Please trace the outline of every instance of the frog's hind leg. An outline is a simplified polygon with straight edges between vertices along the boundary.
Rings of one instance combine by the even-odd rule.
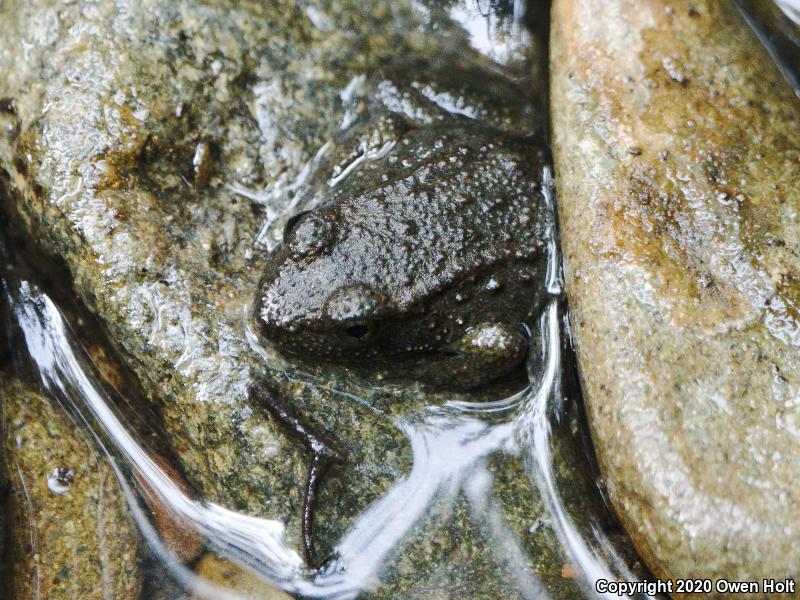
[[[312,456],[303,499],[302,520],[302,533],[305,557],[308,564],[311,568],[319,568],[314,542],[313,528],[316,505],[321,482],[326,472],[332,463],[341,464],[345,463],[345,456],[335,449],[318,434],[304,424],[282,404],[268,388],[262,384],[256,383],[250,387],[250,394],[261,403],[276,420],[284,426],[291,435],[301,441]]]

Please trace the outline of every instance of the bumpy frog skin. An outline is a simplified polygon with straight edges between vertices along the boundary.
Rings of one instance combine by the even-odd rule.
[[[260,332],[286,352],[307,359],[343,361],[387,370],[391,374],[439,385],[470,387],[494,379],[520,364],[527,348],[519,327],[534,311],[544,262],[544,240],[549,222],[536,178],[542,171],[545,153],[529,141],[466,122],[409,129],[388,155],[333,188],[329,202],[288,222],[282,247],[271,256],[260,285],[255,311]]]

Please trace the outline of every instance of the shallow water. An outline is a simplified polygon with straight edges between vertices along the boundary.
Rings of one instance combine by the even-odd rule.
[[[133,424],[120,407],[127,401],[135,405],[137,398],[111,397],[98,380],[95,366],[56,300],[9,255],[2,276],[12,372],[42,388],[84,430],[95,451],[110,460],[151,554],[177,586],[199,598],[235,598],[241,596],[204,581],[168,552],[150,518],[142,486],[155,493],[174,519],[195,529],[219,556],[235,561],[281,589],[315,598],[351,598],[372,587],[392,552],[401,551],[409,533],[433,510],[451,505],[462,492],[491,541],[509,565],[522,597],[548,598],[545,586],[531,569],[521,541],[507,523],[491,492],[491,474],[486,461],[496,452],[523,456],[528,474],[545,503],[554,544],[563,555],[564,564],[573,565],[576,585],[591,595],[584,583],[600,577],[633,577],[607,535],[603,506],[583,507],[587,512],[574,516],[562,500],[563,490],[554,472],[552,435],[562,436],[561,443],[580,445],[583,432],[563,431],[577,398],[568,396],[564,382],[566,340],[557,231],[551,231],[546,287],[549,299],[530,337],[534,342],[529,360],[530,386],[511,397],[477,403],[455,401],[395,418],[395,425],[408,439],[415,458],[411,472],[366,509],[336,545],[336,560],[317,573],[308,573],[297,549],[286,545],[283,523],[239,513],[189,495],[153,457],[146,423]],[[550,210],[554,210],[552,182],[548,170],[543,177]],[[243,318],[242,331],[255,346],[259,343]],[[586,500],[597,506],[600,496]]]
[[[544,506],[547,517],[534,526],[547,528],[553,549],[564,564],[563,576],[575,597],[599,596],[590,583],[603,578],[637,580],[646,575],[604,504],[600,480],[591,480],[595,491],[575,501],[572,482],[558,475],[560,455],[576,456],[588,477],[596,477],[571,351],[562,287],[557,231],[553,228],[549,239],[546,299],[538,321],[529,324],[528,386],[520,392],[489,402],[453,401],[387,417],[406,438],[413,454],[413,469],[363,511],[335,545],[334,558],[315,573],[306,568],[299,549],[286,544],[284,523],[238,512],[193,495],[157,459],[152,440],[163,434],[137,408],[143,403],[131,387],[108,392],[86,347],[103,341],[85,339],[80,333],[81,308],[63,306],[64,291],[6,247],[0,277],[5,338],[0,355],[11,374],[42,390],[70,418],[95,453],[110,461],[143,539],[151,583],[169,590],[164,596],[218,599],[252,597],[201,578],[166,547],[152,515],[153,494],[173,521],[197,532],[210,550],[281,590],[311,598],[352,598],[374,589],[384,568],[401,553],[413,534],[431,514],[450,510],[459,497],[464,497],[476,523],[508,570],[522,598],[548,598],[551,594],[532,556],[527,555],[518,533],[510,527],[493,494],[491,460],[496,454],[521,457],[532,486]],[[452,6],[451,17],[463,25],[473,46],[500,65],[513,62],[518,45],[528,43],[521,23],[522,7],[518,2],[510,6],[511,20],[480,4]],[[263,225],[257,241],[269,249],[278,245],[284,221],[296,211],[314,207],[314,199],[307,187],[310,175],[331,147],[325,143],[298,177],[281,189],[251,190],[229,181],[230,188],[264,206]],[[391,145],[365,151],[326,182],[334,188],[353,171],[393,150]],[[444,110],[469,116],[474,110],[457,98],[439,95],[435,99]],[[262,348],[244,314],[239,333],[269,360],[271,349]],[[62,474],[40,473],[56,495],[69,489]],[[555,223],[555,198],[550,172],[545,170],[543,190]],[[341,92],[344,100],[357,96],[361,82],[356,78]],[[800,3],[784,0],[780,3],[789,16],[797,17]],[[345,114],[343,129],[353,120]]]
[[[552,449],[554,429],[564,436],[562,421],[567,418],[567,406],[577,400],[564,390],[564,318],[559,261],[555,230],[550,243],[547,291],[550,296],[531,339],[540,341],[539,347],[533,346],[529,362],[530,386],[515,395],[492,402],[450,402],[395,419],[396,426],[405,434],[413,451],[414,463],[411,472],[363,512],[335,547],[336,560],[317,573],[308,573],[297,549],[287,546],[281,522],[248,516],[190,496],[154,458],[145,441],[147,434],[131,425],[97,379],[92,363],[56,302],[33,281],[19,276],[19,271],[8,260],[2,282],[8,311],[13,370],[19,374],[37,372],[40,386],[84,429],[97,451],[111,461],[148,547],[178,586],[200,598],[236,598],[241,596],[202,580],[169,554],[148,515],[147,502],[141,496],[142,485],[155,492],[177,521],[190,524],[220,556],[235,561],[281,589],[313,598],[351,598],[372,587],[391,553],[401,550],[408,534],[434,507],[450,505],[462,491],[497,549],[506,555],[523,598],[549,597],[537,574],[531,570],[521,543],[490,495],[492,473],[487,467],[487,458],[498,452],[523,455],[528,474],[544,500],[555,543],[574,570],[570,575],[588,596],[594,593],[584,583],[599,578],[633,578],[607,534],[600,518],[590,514],[572,515],[562,499],[563,492],[554,472]],[[567,443],[580,442],[581,432]],[[552,185],[546,196],[552,200]]]

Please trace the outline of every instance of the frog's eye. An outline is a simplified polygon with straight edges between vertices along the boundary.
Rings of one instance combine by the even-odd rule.
[[[340,344],[347,347],[356,348],[366,345],[372,345],[375,340],[380,328],[380,321],[368,321],[358,320],[340,324],[336,329]]]
[[[368,324],[362,323],[356,323],[348,326],[343,329],[343,332],[349,337],[353,339],[364,339],[369,337],[372,332],[372,328]]]
[[[301,211],[290,217],[287,221],[284,227],[283,234],[283,240],[287,240],[301,219],[305,216],[311,212],[309,211]]]
[[[387,299],[380,291],[360,283],[342,287],[332,292],[323,304],[323,314],[331,328],[341,342],[351,344],[361,344],[374,339],[390,309]]]

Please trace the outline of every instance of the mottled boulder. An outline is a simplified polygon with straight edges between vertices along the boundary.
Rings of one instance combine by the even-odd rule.
[[[247,395],[252,383],[266,380],[301,419],[343,439],[349,461],[324,483],[316,524],[318,553],[325,558],[359,513],[411,470],[412,454],[397,418],[457,396],[422,393],[417,386],[391,386],[331,365],[298,372],[269,346],[259,346],[249,330],[248,314],[268,251],[279,241],[282,223],[296,210],[313,206],[343,174],[370,167],[370,159],[399,138],[389,123],[369,123],[375,102],[419,126],[445,119],[474,119],[503,133],[534,134],[541,130],[535,85],[526,77],[536,56],[533,44],[502,65],[479,52],[458,20],[468,13],[459,3],[381,2],[227,2],[128,0],[62,3],[9,1],[0,4],[0,191],[18,235],[27,235],[66,264],[79,297],[104,325],[110,341],[133,368],[169,435],[179,469],[202,498],[242,513],[285,522],[288,542],[300,551],[300,517],[308,460],[307,451]],[[436,589],[449,590],[454,583],[485,597],[516,597],[519,586],[467,510],[443,512],[410,532],[388,572],[382,572],[378,597],[425,595],[437,574]],[[562,559],[548,545],[550,530],[534,527],[543,509],[518,458],[498,454],[497,478],[509,500],[503,506],[505,516],[555,595],[570,596],[575,585],[560,578]],[[357,124],[349,138],[342,129]]]
[[[593,438],[610,500],[653,572],[664,577],[725,577],[738,580],[800,576],[800,460],[797,453],[800,425],[800,101],[731,2],[557,0],[553,12],[551,75],[555,155],[568,299]]]

